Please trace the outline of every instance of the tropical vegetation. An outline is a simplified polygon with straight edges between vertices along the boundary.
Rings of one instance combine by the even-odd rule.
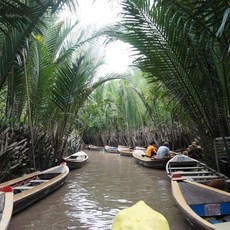
[[[2,15],[3,20],[1,34],[1,73],[0,78],[2,95],[1,99],[2,109],[2,120],[1,125],[2,129],[1,162],[1,177],[5,179],[26,172],[37,169],[44,169],[56,164],[60,161],[66,151],[68,136],[75,128],[77,114],[90,94],[99,86],[109,80],[123,77],[118,74],[108,74],[104,76],[98,76],[98,69],[104,63],[100,56],[95,57],[95,46],[96,42],[90,34],[79,25],[78,21],[60,20],[55,12],[63,3],[69,3],[69,7],[74,6],[74,1],[61,1],[52,2],[48,1],[14,1],[6,0],[1,2],[1,10],[7,13]]]
[[[173,107],[172,113],[180,120],[181,109],[187,117],[187,121],[192,121],[191,125],[196,127],[198,136],[202,139],[202,144],[213,153],[213,140],[217,137],[225,137],[230,135],[230,112],[229,108],[230,102],[230,74],[229,43],[230,39],[229,34],[229,2],[224,0],[216,1],[199,0],[195,1],[180,0],[176,1],[172,0],[122,0],[123,12],[123,21],[106,32],[108,34],[132,45],[136,55],[135,63],[146,75],[149,82],[160,82],[165,90],[165,94],[170,96]],[[229,146],[225,145],[226,152],[230,160],[230,150]]]

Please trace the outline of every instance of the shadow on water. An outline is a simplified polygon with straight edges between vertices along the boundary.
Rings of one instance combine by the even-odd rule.
[[[151,207],[165,216],[169,223],[171,230],[192,230],[192,228],[182,215],[174,201],[171,194],[170,182],[164,170],[157,170],[146,168],[136,164],[133,158],[129,157],[124,157],[114,154],[102,152],[90,151],[86,151],[89,155],[89,160],[87,164],[80,169],[72,170],[69,175],[65,185],[47,197],[25,210],[17,214],[13,217],[8,230],[65,230],[70,229],[109,230],[115,216],[121,209],[129,207],[138,201],[142,200]]]

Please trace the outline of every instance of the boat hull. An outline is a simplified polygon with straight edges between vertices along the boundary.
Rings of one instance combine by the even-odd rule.
[[[69,173],[69,169],[65,162],[60,165],[61,166],[56,166],[45,171],[32,173],[10,181],[4,183],[0,185],[0,187],[8,185],[8,186],[12,186],[14,193],[13,214],[15,214],[30,206],[34,203],[48,195],[57,189],[64,184]]]
[[[104,146],[103,146],[89,145],[84,148],[92,151],[99,151],[104,150]]]
[[[0,230],[7,230],[10,222],[13,210],[13,191],[11,187],[6,187],[8,188],[3,188],[3,191],[0,191],[0,214],[1,212],[0,219]]]
[[[215,171],[215,170],[209,167],[205,164],[199,161],[184,155],[181,155],[181,154],[174,157],[167,162],[166,167],[166,172],[170,178],[175,177],[180,177],[196,182],[205,184],[210,186],[215,187],[220,189],[224,187],[224,181],[228,178],[224,175]]]
[[[84,166],[87,162],[89,157],[88,156],[85,152],[81,151],[78,152],[73,154],[65,158],[63,158],[63,161],[67,163],[67,167],[68,166],[70,170],[82,168],[80,167]]]
[[[65,160],[65,161],[67,164],[70,170],[77,169],[78,169],[84,166],[87,162],[87,160],[80,162],[76,162],[68,160]]]
[[[224,215],[230,216],[230,194],[221,190],[213,188],[198,183],[185,180],[176,179],[171,181],[172,189],[172,193],[175,200],[178,206],[181,210],[186,219],[188,220],[195,229],[203,230],[207,230],[230,229],[230,222],[223,222]],[[210,222],[205,219],[205,218],[210,219]]]
[[[132,152],[133,154],[133,150],[119,150],[119,154],[122,156],[127,157],[133,157]]]
[[[145,155],[145,152],[141,150],[134,150],[132,154],[135,159],[136,162],[141,165],[146,167],[158,169],[165,169],[166,165],[170,158],[171,157],[169,157],[162,159],[152,159],[143,155]]]
[[[105,148],[104,146],[105,151],[109,153],[113,153],[118,154],[119,152],[118,153],[118,148],[116,147],[105,145]]]

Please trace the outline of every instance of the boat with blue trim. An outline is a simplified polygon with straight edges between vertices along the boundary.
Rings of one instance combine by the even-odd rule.
[[[204,230],[230,230],[230,193],[225,191],[208,186],[200,183],[189,181],[188,179],[181,177],[172,177],[171,181],[172,191],[173,196],[178,206],[181,210],[188,221],[192,224],[195,229]]]
[[[104,148],[106,152],[112,153],[119,154],[118,149],[118,147],[106,145],[105,146]]]

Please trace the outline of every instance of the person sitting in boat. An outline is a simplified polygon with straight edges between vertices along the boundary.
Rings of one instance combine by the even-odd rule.
[[[166,157],[166,156],[170,154],[169,144],[168,142],[164,142],[164,144],[158,148],[157,153],[154,157],[153,155],[153,159],[162,159]]]
[[[145,151],[145,156],[150,157],[151,157],[157,154],[157,149],[155,145],[155,143],[156,142],[152,141],[147,148],[146,153]]]
[[[203,151],[201,147],[198,142],[199,141],[193,141],[189,146],[187,150],[188,156],[194,159],[200,160],[202,159]]]

